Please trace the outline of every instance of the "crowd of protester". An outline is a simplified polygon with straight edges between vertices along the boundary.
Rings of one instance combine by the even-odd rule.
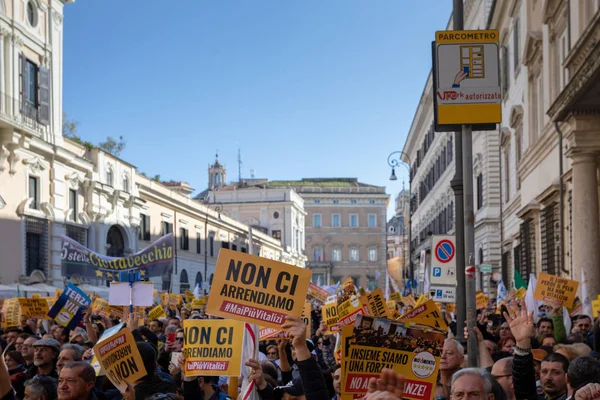
[[[184,344],[183,320],[209,318],[201,311],[191,311],[184,307],[171,307],[167,318],[138,320],[135,313],[124,318],[136,341],[147,375],[120,393],[102,373],[98,375],[92,365],[93,347],[105,330],[119,323],[119,319],[86,313],[82,326],[70,331],[48,320],[21,319],[20,326],[3,329],[0,344],[4,355],[0,359],[0,395],[1,399],[54,400],[172,399],[225,400],[240,395],[241,381],[225,377],[185,376],[181,352]],[[523,302],[512,299],[497,314],[495,305],[477,312],[477,327],[470,333],[477,336],[479,368],[468,368],[466,364],[465,341],[456,340],[456,324],[451,313],[442,312],[450,327],[442,349],[432,349],[440,359],[439,377],[433,396],[437,400],[484,400],[586,400],[600,398],[600,318],[593,319],[588,315],[564,316],[561,307],[548,307],[536,321]],[[320,309],[316,306],[312,315],[313,334],[307,338],[303,319],[289,316],[281,327],[288,332],[288,339],[260,341],[259,358],[243,360],[252,372],[248,379],[254,382],[261,400],[341,400],[342,370],[335,357],[336,336],[327,334],[327,327],[322,323]],[[389,370],[384,370],[379,378],[370,380],[367,400],[389,400],[402,398],[403,377]],[[357,334],[356,341],[411,350],[430,346],[424,339],[388,334],[372,329]],[[408,307],[399,302],[398,311],[407,311]],[[571,329],[565,328],[565,321],[571,322]]]

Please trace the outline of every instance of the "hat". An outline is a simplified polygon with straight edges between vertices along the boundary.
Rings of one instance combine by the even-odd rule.
[[[45,338],[47,339],[43,339],[39,340],[33,344],[33,347],[48,347],[54,349],[57,353],[60,352],[60,347],[61,347],[60,343],[56,340],[51,338]]]
[[[534,360],[540,362],[547,356],[547,352],[541,349],[535,349],[531,350],[533,357]]]
[[[304,390],[302,384],[301,378],[296,378],[291,381],[285,386],[279,386],[274,389],[275,398],[282,398],[284,393],[287,393],[292,396],[300,396],[304,394]]]

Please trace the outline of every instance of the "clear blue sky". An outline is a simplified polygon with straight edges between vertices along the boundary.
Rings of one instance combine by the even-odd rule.
[[[356,177],[362,182],[385,186],[390,194],[398,193],[408,172],[401,168],[399,181],[390,182],[386,156],[394,150],[401,150],[431,66],[431,44],[436,30],[444,29],[450,17],[452,0],[258,0],[242,1],[220,0],[80,0],[65,6],[64,37],[64,110],[80,123],[80,136],[95,143],[109,136],[124,136],[128,144],[121,157],[149,175],[160,174],[162,180],[187,180],[198,192],[207,186],[207,168],[218,148],[221,161],[228,166],[228,180],[238,180],[237,151],[241,147],[244,178],[254,169],[255,176],[276,180],[309,177]]]

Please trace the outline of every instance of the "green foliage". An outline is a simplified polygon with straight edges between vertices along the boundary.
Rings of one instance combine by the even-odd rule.
[[[119,136],[118,140],[115,140],[112,136],[108,136],[104,142],[100,142],[98,145],[99,148],[115,156],[115,157],[119,157],[121,153],[125,147],[126,143],[123,136]]]

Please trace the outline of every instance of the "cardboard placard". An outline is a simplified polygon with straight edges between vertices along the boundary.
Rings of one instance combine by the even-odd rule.
[[[21,310],[21,315],[29,318],[42,319],[46,319],[49,311],[48,302],[43,298],[32,298],[28,299],[24,298],[19,298],[19,303]]]
[[[534,295],[534,299],[541,301],[559,303],[570,309],[573,305],[579,284],[579,282],[545,273],[541,273],[538,279],[536,289]]]
[[[148,312],[148,317],[150,321],[160,318],[164,318],[166,317],[166,313],[162,305],[158,305],[152,309]]]
[[[20,316],[21,318],[20,306],[18,298],[12,298],[10,299],[6,299],[3,305],[3,316],[2,327],[5,328],[20,326]]]
[[[442,333],[425,332],[421,329],[410,328],[401,323],[385,319],[360,316],[356,321],[351,339],[346,339],[344,349],[342,361],[343,365],[341,390],[343,396],[361,397],[367,393],[369,378],[378,378],[382,368],[389,368],[403,375],[405,380],[403,398],[408,399],[421,400],[432,399],[439,368],[439,362],[445,337]]]
[[[390,300],[397,301],[401,299],[401,296],[399,292],[392,292],[394,293],[390,293],[389,298]]]
[[[104,316],[108,316],[109,314],[109,302],[106,300],[99,297],[96,297],[92,303],[92,312],[95,314]]]
[[[252,323],[267,327],[277,328],[283,324],[287,315],[301,317],[312,271],[248,254],[221,248],[218,258],[206,312],[211,315]]]
[[[416,302],[413,296],[411,295],[403,297],[402,296],[401,302],[405,304],[406,306],[410,306],[414,307],[416,306]]]
[[[65,289],[48,313],[49,317],[55,320],[58,324],[71,330],[77,327],[83,318],[84,312],[91,304],[91,300],[81,289],[69,282],[65,288]]]
[[[191,303],[193,311],[194,310],[200,310],[205,305],[205,301],[204,298],[199,298],[201,299],[193,299],[192,303]]]
[[[478,310],[483,309],[487,307],[489,302],[489,298],[482,292],[478,292],[476,295],[476,309]]]
[[[338,323],[338,316],[337,303],[328,303],[321,307],[322,313],[322,321],[327,325],[327,330],[326,334],[331,334],[339,331],[340,327]]]
[[[598,313],[600,312],[600,300],[596,299],[598,300],[595,300],[591,301],[593,316],[593,318],[600,316]]]
[[[451,313],[455,313],[456,309],[456,303],[446,303],[446,307],[447,311]]]
[[[309,285],[309,288],[308,295],[321,303],[325,303],[327,299],[330,295],[326,290],[311,282]]]
[[[172,294],[169,294],[169,303],[167,303],[171,306],[181,306],[183,303],[183,299],[182,295],[174,293],[170,293]]]
[[[184,293],[185,301],[187,303],[192,303],[193,299],[194,301],[194,296],[193,292],[192,292],[188,290],[187,289]]]
[[[94,353],[101,367],[105,374],[117,389],[123,394],[127,388],[127,383],[133,384],[138,380],[147,375],[142,359],[131,331],[127,327],[108,335],[104,334],[102,338],[94,347]]]
[[[109,306],[109,314],[120,319],[123,319],[125,314],[124,309],[126,308],[123,306],[111,306],[113,305]]]
[[[161,302],[162,305],[164,306],[168,306],[169,304],[169,294],[170,293],[164,292],[160,294]]]
[[[525,297],[527,290],[525,287],[520,287],[522,288],[517,289],[514,294],[515,298],[520,299],[518,300],[523,300]]]
[[[109,304],[119,306],[129,306],[132,301],[132,306],[142,306],[147,307],[153,304],[152,294],[154,289],[151,282],[145,282],[139,281],[133,283],[132,287],[128,282],[111,282],[109,290]]]
[[[306,326],[306,337],[309,338],[312,336],[312,318],[311,314],[312,310],[312,304],[310,301],[306,301],[304,305],[303,312],[301,317],[304,322]]]
[[[367,294],[367,298],[369,311],[370,315],[377,318],[382,317],[388,317],[388,310],[385,302],[385,298],[380,288],[378,288],[372,292]]]
[[[36,299],[41,297],[41,294],[39,293],[32,293],[31,296],[32,299]]]
[[[184,334],[184,343],[183,352],[185,359],[184,368],[186,376],[239,376],[241,371],[241,360],[244,331],[244,323],[230,320],[184,320],[183,324]]]
[[[442,317],[433,300],[427,300],[425,303],[415,308],[411,311],[402,315],[399,319],[407,322],[430,327],[442,332],[447,332],[448,328],[446,321]]]

